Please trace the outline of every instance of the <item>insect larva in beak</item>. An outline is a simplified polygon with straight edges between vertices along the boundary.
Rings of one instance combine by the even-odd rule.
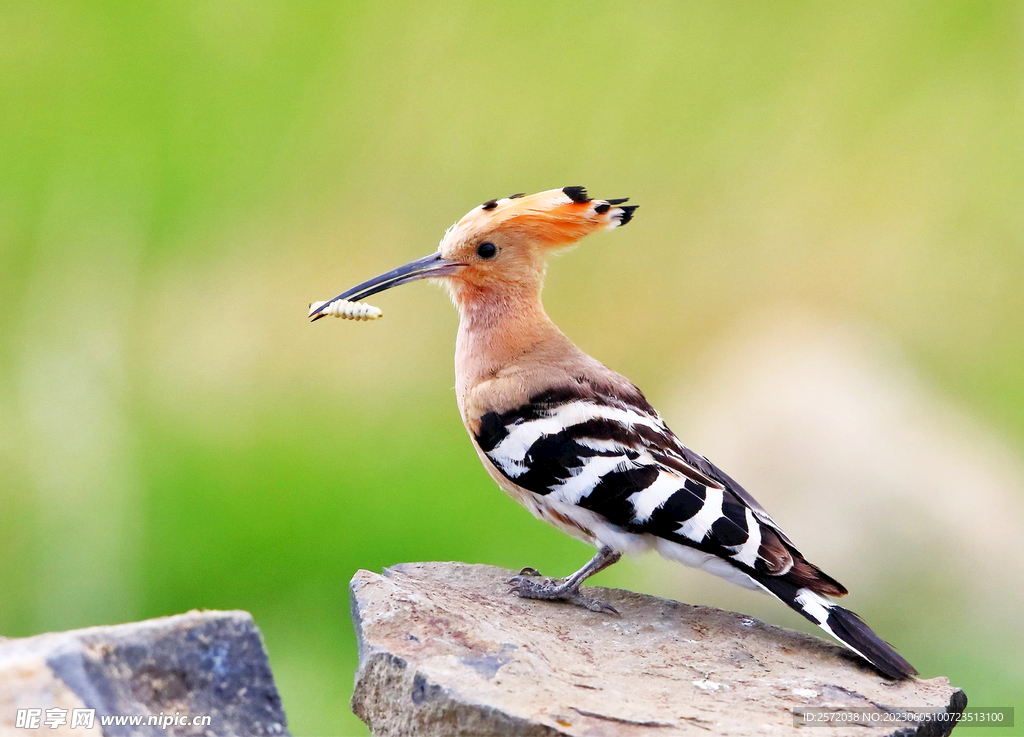
[[[366,303],[343,300],[335,300],[329,304],[322,302],[314,302],[309,305],[309,316],[323,305],[327,304],[320,314],[346,319],[360,321],[374,320],[382,317],[382,310]]]

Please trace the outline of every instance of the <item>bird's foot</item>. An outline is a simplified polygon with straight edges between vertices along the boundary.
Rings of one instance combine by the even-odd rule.
[[[547,577],[540,580],[534,580],[541,575],[534,569],[524,569],[519,575],[509,579],[511,591],[522,598],[561,601],[580,606],[594,612],[606,612],[621,616],[619,612],[612,606],[595,598],[582,594],[578,585],[574,586]]]

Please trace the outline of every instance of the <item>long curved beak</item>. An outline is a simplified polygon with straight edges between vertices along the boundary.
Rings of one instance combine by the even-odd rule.
[[[358,301],[396,286],[426,278],[443,276],[453,273],[464,264],[446,261],[438,251],[373,278],[349,289],[323,305],[310,315],[311,321],[315,321],[323,317],[322,310],[332,302],[340,299]]]

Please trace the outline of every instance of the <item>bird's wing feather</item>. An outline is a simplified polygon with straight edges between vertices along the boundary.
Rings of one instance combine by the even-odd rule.
[[[705,458],[684,447],[637,389],[579,383],[538,393],[526,403],[503,413],[491,412],[482,416],[475,439],[486,456],[511,482],[538,495],[588,509],[629,532],[647,533],[718,556],[750,573],[795,576],[798,583],[831,595],[846,593],[842,586],[805,561],[771,517],[742,487]]]

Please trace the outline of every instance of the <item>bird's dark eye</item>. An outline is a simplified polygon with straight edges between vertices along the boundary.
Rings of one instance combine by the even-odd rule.
[[[477,255],[483,259],[489,259],[494,257],[497,252],[496,246],[490,242],[482,242],[477,248]]]

